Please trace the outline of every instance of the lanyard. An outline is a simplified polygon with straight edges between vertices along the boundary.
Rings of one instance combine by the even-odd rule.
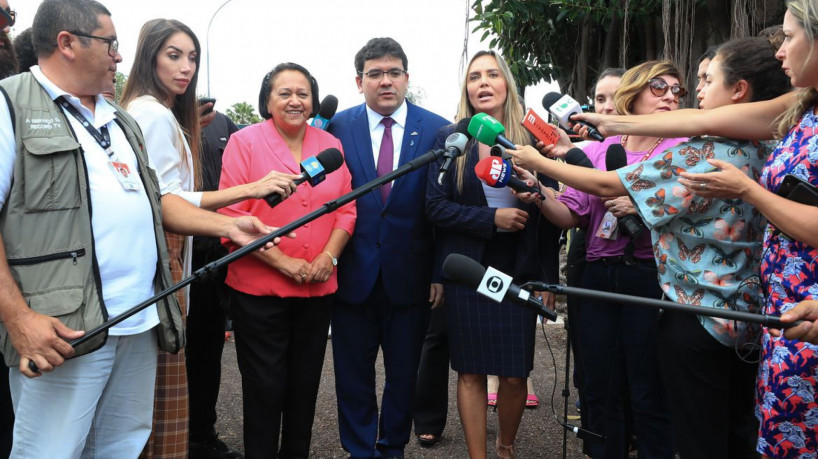
[[[93,127],[89,121],[73,106],[66,100],[64,96],[60,96],[56,100],[65,110],[77,119],[80,123],[95,140],[106,153],[109,159],[116,161],[115,152],[112,150],[110,136],[107,126],[104,126],[99,130]]]

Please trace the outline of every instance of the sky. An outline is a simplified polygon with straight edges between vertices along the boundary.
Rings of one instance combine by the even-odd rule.
[[[208,84],[207,55],[210,57],[210,96],[217,98],[216,109],[224,111],[237,102],[247,102],[256,107],[262,77],[278,63],[290,61],[305,66],[318,80],[320,98],[333,93],[339,100],[339,110],[363,103],[355,83],[354,55],[371,37],[388,36],[398,40],[407,55],[411,88],[421,88],[425,95],[422,106],[451,120],[456,112],[463,72],[461,65],[464,41],[468,40],[467,59],[489,45],[480,41],[481,34],[471,34],[477,23],[466,24],[467,15],[473,16],[470,6],[473,0],[414,0],[401,4],[369,0],[167,0],[101,0],[111,12],[123,58],[117,70],[127,75],[130,69],[140,28],[148,20],[160,17],[180,20],[192,29],[200,41],[202,54],[197,93],[206,96]],[[8,0],[11,8],[18,12],[17,21],[11,32],[12,37],[30,26],[41,0]],[[545,113],[540,104],[543,95],[556,86],[541,84],[526,91],[525,98],[543,117]],[[209,39],[207,31],[212,17]]]

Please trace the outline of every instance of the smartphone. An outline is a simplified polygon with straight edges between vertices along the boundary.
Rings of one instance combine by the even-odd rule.
[[[787,174],[784,179],[779,189],[777,194],[790,200],[800,203],[809,205],[818,206],[818,188],[806,181],[792,174]]]
[[[216,99],[214,98],[199,98],[198,102],[200,106],[208,103],[212,103],[213,104],[210,108],[204,109],[206,110],[201,113],[202,116],[210,114],[212,112],[215,105]]]

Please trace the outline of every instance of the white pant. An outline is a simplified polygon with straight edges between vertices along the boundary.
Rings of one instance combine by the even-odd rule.
[[[136,335],[120,336],[109,336],[105,345],[92,353],[68,360],[53,371],[32,379],[23,376],[16,367],[10,369],[10,386],[15,416],[12,458],[137,458],[146,443],[151,430],[158,345],[155,330],[150,330]]]

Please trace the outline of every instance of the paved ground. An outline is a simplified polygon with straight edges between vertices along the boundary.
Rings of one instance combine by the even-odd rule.
[[[561,324],[550,324],[538,330],[534,373],[534,387],[540,399],[540,408],[525,411],[516,444],[519,458],[562,458],[563,429],[556,422],[552,413],[551,396],[555,389],[555,361],[558,385],[553,400],[553,411],[562,419],[563,401],[561,394],[564,381],[565,349],[565,330]],[[313,433],[311,458],[343,458],[348,457],[340,445],[337,424],[337,414],[331,348],[329,339],[317,404]],[[242,415],[240,377],[236,365],[234,342],[228,342],[225,347],[221,393],[217,409],[219,418],[217,429],[225,443],[242,451]],[[467,451],[455,403],[455,374],[450,372],[450,400],[447,426],[441,441],[433,448],[421,448],[413,436],[406,450],[406,458],[467,458]],[[582,458],[580,441],[568,433],[567,458]],[[489,444],[493,445],[496,437],[497,414],[489,410]],[[577,415],[573,407],[577,391],[572,386],[571,393],[569,415]],[[382,364],[378,370],[379,386],[383,384]]]

